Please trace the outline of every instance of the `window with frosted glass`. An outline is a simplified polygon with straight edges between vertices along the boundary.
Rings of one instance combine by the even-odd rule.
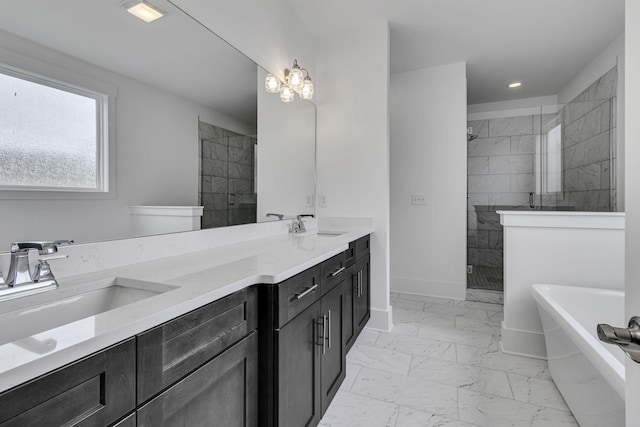
[[[106,96],[34,75],[0,68],[0,188],[4,190],[95,191],[105,191],[106,151],[104,133]]]

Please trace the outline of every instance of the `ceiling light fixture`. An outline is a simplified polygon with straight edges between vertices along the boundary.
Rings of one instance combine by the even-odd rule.
[[[265,80],[265,88],[268,93],[280,93],[280,97],[283,102],[292,102],[295,98],[294,94],[297,92],[300,98],[308,100],[312,99],[314,92],[314,87],[308,70],[299,66],[295,59],[291,69],[284,69],[285,79],[286,83],[282,81],[272,74],[268,74]]]
[[[166,15],[167,13],[155,6],[145,0],[128,0],[121,3],[127,10],[131,14],[148,23],[152,22]]]
[[[522,82],[518,82],[513,82],[509,84],[508,83],[508,87],[514,89],[512,88],[517,88],[521,86],[522,86]]]

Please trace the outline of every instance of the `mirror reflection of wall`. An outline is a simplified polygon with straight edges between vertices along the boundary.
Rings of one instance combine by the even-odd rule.
[[[134,235],[129,206],[195,206],[204,201],[200,193],[201,136],[199,132],[199,121],[245,136],[255,136],[258,117],[257,93],[263,91],[264,80],[256,82],[257,65],[213,33],[166,0],[156,0],[157,5],[169,13],[159,21],[148,24],[132,16],[120,4],[101,0],[59,0],[52,2],[23,0],[19,2],[3,1],[0,17],[0,64],[21,69],[81,87],[93,89],[109,95],[109,192],[102,193],[10,191],[0,189],[0,251],[5,251],[13,241],[71,238],[78,242],[126,238]],[[229,185],[238,209],[227,212],[228,225],[258,221],[255,189],[248,193],[239,192],[247,186],[245,170],[251,169],[254,179],[256,166],[253,156],[250,165],[243,153],[236,166],[229,168]],[[267,174],[274,167],[280,175],[275,188],[262,187],[264,191],[279,199],[267,203],[276,211],[284,210],[281,200],[288,200],[292,190],[282,187],[281,182],[305,182],[305,194],[314,194],[315,140],[305,147],[312,160],[303,162],[305,169],[294,169],[295,175],[281,175],[281,160],[289,154],[273,152],[274,164],[265,163],[258,168]],[[315,135],[315,107],[307,102],[285,110],[279,105],[268,112],[271,122],[285,122],[285,117],[302,104],[311,109],[309,115],[314,121],[297,121],[297,127],[310,126],[310,135]],[[286,208],[293,213],[303,212],[305,200],[297,199],[301,206]],[[205,226],[213,225],[213,213],[205,221]],[[206,196],[206,202],[221,201],[216,198]],[[304,131],[291,126],[295,133]],[[266,141],[270,138],[265,127]]]

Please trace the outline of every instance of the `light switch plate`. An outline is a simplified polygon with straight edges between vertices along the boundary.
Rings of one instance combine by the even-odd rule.
[[[411,204],[414,205],[426,205],[426,196],[423,194],[412,194],[411,197]]]
[[[319,197],[319,203],[321,208],[326,208],[328,205],[328,199],[326,194],[320,194]]]

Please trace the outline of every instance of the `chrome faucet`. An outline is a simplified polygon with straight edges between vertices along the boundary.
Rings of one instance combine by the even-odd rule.
[[[47,261],[66,257],[66,255],[54,257],[41,258],[32,275],[29,263],[29,250],[36,249],[41,256],[51,255],[57,253],[58,245],[74,243],[72,240],[60,240],[51,242],[28,242],[12,243],[11,250],[10,266],[5,283],[0,282],[0,297],[9,294],[13,294],[18,292],[49,287],[57,287],[57,282]]]
[[[292,220],[291,226],[290,228],[290,232],[295,233],[302,233],[307,231],[303,221],[302,218],[305,217],[314,217],[314,215],[312,214],[301,214],[296,217],[296,219]]]
[[[268,213],[267,212],[266,217],[269,217],[274,216],[278,218],[278,220],[282,220],[284,216],[283,214],[273,213]]]

